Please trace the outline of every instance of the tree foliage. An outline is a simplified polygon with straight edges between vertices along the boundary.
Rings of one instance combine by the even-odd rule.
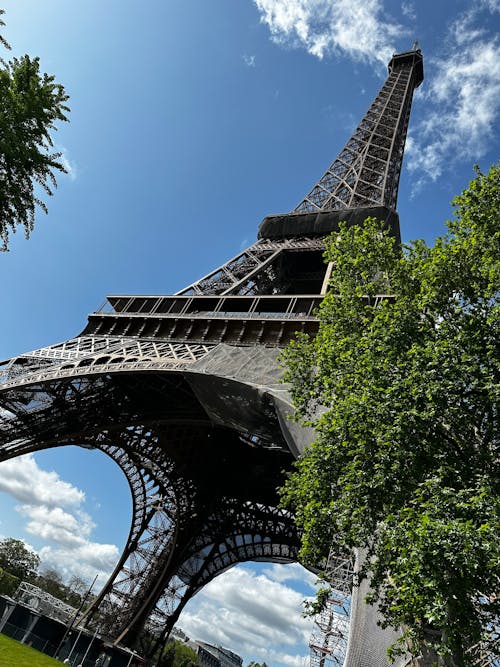
[[[405,638],[415,655],[425,643],[454,665],[472,665],[471,648],[482,639],[498,617],[500,599],[495,596],[499,581],[498,425],[500,362],[499,329],[500,261],[500,164],[485,174],[478,173],[466,191],[454,200],[455,219],[448,223],[448,232],[430,247],[420,240],[400,249],[381,223],[369,218],[363,227],[342,226],[327,244],[325,256],[334,266],[331,288],[319,309],[320,329],[315,340],[304,335],[286,349],[284,358],[298,417],[315,426],[317,437],[300,461],[283,490],[283,502],[294,509],[303,534],[302,558],[312,563],[321,562],[334,542],[340,551],[361,548],[367,553],[362,575],[371,579],[370,602],[378,602],[387,624],[405,628]]]
[[[76,608],[78,608],[82,602],[85,593],[88,588],[87,584],[77,576],[71,578],[67,585],[64,582],[62,575],[56,570],[52,568],[44,568],[38,575],[33,583],[40,588],[58,599]]]
[[[21,582],[21,580],[0,567],[0,595],[4,595],[12,597]]]
[[[23,541],[12,538],[6,538],[0,541],[0,567],[12,575],[22,580],[33,580],[36,574],[40,561],[39,555],[28,549],[25,545]]]
[[[199,664],[198,657],[194,649],[185,643],[175,639],[171,639],[167,644],[164,649],[159,663],[160,667],[195,667]]]
[[[18,225],[23,225],[27,239],[33,228],[36,206],[47,212],[46,204],[38,196],[37,191],[42,190],[50,196],[56,186],[55,171],[66,172],[60,153],[52,151],[53,145],[51,134],[57,121],[66,121],[69,109],[66,104],[68,97],[63,86],[55,82],[54,76],[40,72],[39,59],[25,55],[6,62],[2,60],[0,66],[0,230],[1,250],[8,250],[9,232],[15,232]],[[8,47],[6,40],[0,37],[0,42]],[[0,18],[0,26],[5,24]],[[0,17],[4,12],[0,9]]]

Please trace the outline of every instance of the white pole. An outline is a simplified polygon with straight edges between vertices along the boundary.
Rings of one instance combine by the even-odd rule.
[[[68,656],[67,657],[68,661],[70,659],[73,652],[78,642],[83,631],[83,627],[78,634],[76,639],[74,643]]]
[[[84,664],[86,657],[89,652],[93,642],[95,639],[97,635],[99,629],[98,627],[95,631],[93,636],[82,659],[80,663]]]

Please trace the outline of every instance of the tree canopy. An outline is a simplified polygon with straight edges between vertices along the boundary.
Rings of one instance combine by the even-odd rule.
[[[21,580],[32,580],[35,576],[40,563],[40,559],[38,555],[26,547],[23,541],[12,538],[7,538],[0,541],[0,567],[15,577],[17,577]]]
[[[195,667],[199,664],[198,657],[195,650],[187,644],[175,639],[173,639],[168,642],[163,651],[159,664],[163,667]]]
[[[66,104],[68,97],[63,86],[55,81],[54,76],[40,72],[39,59],[25,55],[8,61],[0,60],[0,250],[8,250],[9,232],[15,232],[18,225],[23,225],[27,239],[33,229],[36,205],[47,213],[47,206],[39,197],[40,190],[51,196],[56,183],[54,172],[67,172],[60,153],[52,151],[53,141],[51,134],[57,121],[67,121],[68,108]],[[0,36],[0,43],[10,49],[5,39]],[[0,26],[5,25],[1,18],[5,11],[0,10]]]
[[[283,502],[294,510],[303,533],[302,559],[317,565],[335,543],[340,553],[356,548],[365,550],[366,558],[362,573],[372,581],[369,602],[378,602],[387,624],[404,629],[401,651],[406,643],[416,656],[423,645],[439,653],[451,665],[473,665],[473,647],[486,637],[498,618],[499,548],[498,432],[500,361],[499,329],[500,261],[500,164],[485,174],[479,172],[464,193],[454,199],[455,217],[431,248],[421,240],[400,248],[383,224],[369,218],[362,227],[342,227],[326,244],[325,259],[334,263],[330,289],[319,310],[320,329],[316,339],[302,336],[285,350],[286,375],[300,418],[316,427],[316,439],[298,462],[283,491]]]

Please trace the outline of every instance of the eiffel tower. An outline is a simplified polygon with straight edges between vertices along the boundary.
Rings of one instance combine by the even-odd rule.
[[[85,616],[86,623],[98,617],[100,630],[117,642],[132,646],[145,625],[157,626],[165,638],[188,600],[215,576],[242,561],[297,562],[300,539],[292,516],[278,506],[277,488],[283,482],[283,475],[310,440],[310,434],[288,418],[293,410],[278,361],[280,351],[299,331],[314,335],[319,325],[314,314],[327,289],[332,267],[323,263],[324,237],[337,229],[340,220],[359,225],[369,215],[385,220],[395,237],[399,239],[399,221],[395,206],[413,93],[423,79],[423,59],[416,43],[412,50],[392,56],[387,80],[343,149],[309,193],[289,214],[267,216],[259,226],[258,241],[223,265],[174,295],[112,295],[89,319],[85,330],[74,339],[11,358],[0,365],[0,460],[68,444],[99,449],[113,459],[126,476],[132,496],[133,516],[126,546],[111,577]]]

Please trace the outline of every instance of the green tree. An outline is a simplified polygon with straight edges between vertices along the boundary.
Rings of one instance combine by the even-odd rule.
[[[35,577],[40,561],[39,555],[25,547],[24,541],[12,538],[7,538],[0,541],[0,567],[21,580],[31,580]]]
[[[196,667],[198,664],[198,657],[194,649],[182,642],[175,639],[168,642],[164,649],[159,663],[160,667]]]
[[[61,574],[56,570],[52,568],[44,568],[42,572],[38,575],[35,583],[37,586],[51,595],[65,602],[67,601],[69,590],[64,583]]]
[[[87,595],[89,587],[88,583],[78,575],[72,575],[69,580],[67,586],[65,587],[66,593],[66,600],[68,604],[77,608],[82,604],[82,602]]]
[[[21,582],[19,578],[11,574],[0,567],[0,595],[6,595],[12,597]]]
[[[56,183],[54,171],[66,172],[60,153],[52,152],[53,142],[51,135],[57,121],[66,121],[69,109],[66,105],[68,98],[63,86],[55,82],[54,77],[40,71],[39,59],[25,55],[6,62],[0,60],[0,232],[1,250],[8,250],[9,232],[15,232],[18,225],[23,225],[27,239],[33,228],[36,204],[47,213],[47,207],[37,194],[37,188],[51,196]],[[1,18],[5,11],[0,10],[0,26],[5,25]],[[0,37],[0,43],[10,48],[4,39]]]
[[[499,547],[499,478],[498,435],[500,360],[499,331],[500,309],[500,164],[485,175],[479,172],[466,191],[454,200],[455,219],[448,223],[448,233],[429,247],[421,240],[401,249],[381,223],[369,218],[363,227],[342,226],[327,244],[325,256],[334,266],[331,288],[319,311],[320,327],[316,339],[302,336],[283,353],[298,417],[316,427],[316,439],[296,466],[283,491],[283,502],[294,510],[303,533],[302,559],[314,564],[324,559],[333,543],[343,553],[355,548],[364,549],[367,557],[361,574],[371,579],[370,603],[377,601],[388,625],[405,628],[404,637],[414,655],[422,648],[436,651],[448,665],[473,665],[472,649],[498,620]]]

